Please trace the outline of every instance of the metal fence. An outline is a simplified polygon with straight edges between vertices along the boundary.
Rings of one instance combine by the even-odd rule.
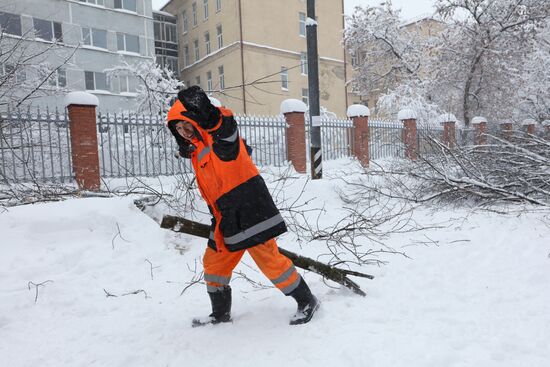
[[[43,110],[29,111],[18,110],[8,111],[0,114],[0,182],[5,183],[34,182],[69,182],[73,180],[74,176],[72,172],[70,137],[68,122],[69,120],[66,112]]]
[[[0,179],[5,182],[44,181],[69,181],[73,179],[67,112],[51,111],[31,113],[18,111],[0,114]],[[100,173],[103,178],[170,175],[191,171],[190,160],[176,159],[174,155],[177,150],[175,140],[165,125],[165,119],[162,115],[115,114],[98,112],[97,126]],[[287,164],[286,120],[281,116],[249,116],[235,115],[241,135],[253,149],[252,157],[256,164],[263,166],[267,165],[280,166]],[[369,153],[372,160],[394,157],[404,157],[403,125],[397,122],[372,119],[369,123]],[[321,124],[321,136],[324,161],[353,156],[354,128],[350,119],[322,119]],[[418,125],[418,145],[420,153],[427,153],[433,147],[429,142],[429,136],[441,137],[442,128]],[[309,155],[309,124],[306,123],[306,154]],[[457,129],[457,142],[462,135]]]
[[[398,122],[373,119],[369,121],[369,159],[380,159],[394,157],[404,157],[405,150],[402,137],[403,131],[403,124]]]
[[[163,175],[171,175],[181,172],[190,172],[191,168],[189,160],[175,158],[175,153],[178,149],[173,137],[165,125],[165,119],[161,115],[113,114],[100,112],[97,119],[100,171],[102,177],[156,176]]]
[[[239,131],[241,135],[253,149],[252,156],[253,161],[258,165],[266,165],[281,166],[287,163],[287,150],[286,131],[287,125],[284,117],[274,116],[248,116],[236,115],[235,118],[239,127]]]

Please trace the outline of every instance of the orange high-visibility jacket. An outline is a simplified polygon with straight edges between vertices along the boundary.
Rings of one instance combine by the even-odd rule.
[[[287,231],[286,225],[253,161],[247,151],[246,145],[240,136],[232,112],[228,109],[219,107],[220,117],[217,125],[208,130],[204,128],[187,113],[182,103],[178,99],[168,113],[168,127],[180,145],[188,143],[174,130],[177,121],[186,121],[192,124],[195,129],[195,134],[189,154],[196,176],[198,187],[213,216],[211,231],[208,245],[218,251],[236,251],[258,245]]]

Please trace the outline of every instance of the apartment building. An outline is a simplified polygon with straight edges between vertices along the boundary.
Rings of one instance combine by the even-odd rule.
[[[178,60],[177,22],[177,17],[165,12],[159,11],[153,11],[154,29],[155,55],[157,64],[172,71],[175,75],[179,75]]]
[[[287,98],[301,99],[307,104],[309,99],[308,82],[306,30],[306,0],[172,0],[161,9],[176,16],[178,20],[179,62],[181,79],[188,85],[199,85],[238,113],[271,115],[280,113],[280,103]],[[343,0],[317,1],[316,11],[318,26],[319,71],[320,83],[320,105],[342,117],[345,113],[347,102],[345,53],[341,43],[343,28]]]
[[[63,107],[63,98],[67,91],[87,91],[99,97],[100,109],[112,111],[132,109],[135,104],[135,95],[137,80],[130,76],[109,77],[106,71],[125,62],[130,64],[153,59],[155,51],[151,0],[22,0],[16,1],[0,0],[0,18],[3,35],[18,40],[26,47],[46,51],[41,60],[55,67],[63,65],[47,84],[52,90],[46,96],[29,100],[31,104],[53,107]],[[23,69],[22,73],[34,73]],[[53,43],[57,47],[50,47]],[[30,75],[25,78],[34,77]]]

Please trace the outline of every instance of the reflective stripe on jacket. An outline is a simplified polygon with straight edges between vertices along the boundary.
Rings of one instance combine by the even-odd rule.
[[[208,130],[204,129],[195,121],[185,114],[185,109],[179,100],[175,102],[168,115],[168,126],[178,141],[178,134],[175,128],[175,123],[182,120],[191,123],[194,127],[196,136],[192,142],[195,147],[190,156],[201,194],[208,205],[213,215],[209,246],[219,251],[236,251],[258,245],[287,231],[285,223],[257,169],[247,151],[246,146],[239,134],[231,110],[220,107],[220,120],[214,128]]]

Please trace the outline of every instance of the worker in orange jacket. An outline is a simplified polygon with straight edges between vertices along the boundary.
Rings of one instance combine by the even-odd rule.
[[[298,310],[290,321],[290,325],[308,323],[319,306],[319,302],[312,294],[307,284],[299,274],[290,260],[279,252],[275,237],[287,231],[286,225],[253,161],[250,156],[249,148],[240,136],[233,114],[229,109],[212,105],[208,97],[200,87],[194,86],[179,92],[178,97],[167,115],[168,125],[178,144],[180,156],[191,159],[200,192],[213,216],[210,235],[204,258],[204,277],[212,306],[212,312],[207,319],[193,319],[193,326],[231,321],[231,289],[229,285],[233,270],[247,250],[260,269],[282,293],[297,300]]]

